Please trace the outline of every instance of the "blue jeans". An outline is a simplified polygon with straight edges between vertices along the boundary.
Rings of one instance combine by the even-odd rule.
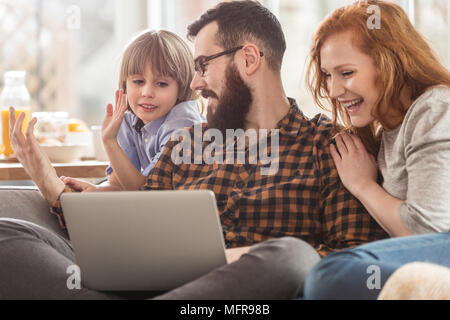
[[[378,241],[329,255],[313,268],[307,277],[304,289],[304,299],[320,300],[339,299],[356,299],[375,300],[389,277],[399,268],[405,264],[412,262],[427,262],[450,267],[450,233],[434,233],[424,235],[390,239]]]

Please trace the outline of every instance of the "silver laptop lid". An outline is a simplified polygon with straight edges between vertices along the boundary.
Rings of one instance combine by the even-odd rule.
[[[226,263],[224,240],[214,194],[212,191],[200,190],[198,191],[152,191],[118,192],[67,193],[62,195],[61,202],[71,241],[74,248],[77,264],[81,270],[81,279],[84,286],[98,290],[114,291],[151,290],[169,290],[197,278]]]

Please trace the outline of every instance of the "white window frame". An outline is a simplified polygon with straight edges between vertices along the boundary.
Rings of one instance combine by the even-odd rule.
[[[262,2],[279,20],[280,18],[280,9],[281,7],[280,0],[263,0]]]
[[[408,15],[412,24],[415,25],[415,0],[401,0],[400,4]]]
[[[147,0],[135,0],[131,1],[115,0],[115,9],[116,13],[115,24],[115,30],[117,45],[121,48],[125,46],[129,41],[130,38],[134,36],[138,32],[148,27],[147,20]]]

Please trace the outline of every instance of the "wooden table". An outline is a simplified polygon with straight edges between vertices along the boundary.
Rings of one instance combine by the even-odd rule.
[[[83,161],[79,161],[70,163],[65,163],[53,164],[57,172],[58,176],[65,176],[77,178],[100,178],[106,176],[105,171],[108,165],[108,162],[102,162],[94,160],[87,160]],[[30,177],[26,173],[24,169],[20,163],[2,160],[0,163],[0,181],[9,181],[30,180]]]

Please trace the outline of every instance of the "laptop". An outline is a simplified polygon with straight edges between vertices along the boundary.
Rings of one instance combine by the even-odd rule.
[[[197,278],[226,263],[225,246],[214,193],[207,190],[197,191],[151,191],[117,192],[67,193],[62,195],[61,202],[68,231],[74,250],[77,264],[81,271],[81,281],[85,287],[102,291],[163,291],[170,290]]]

